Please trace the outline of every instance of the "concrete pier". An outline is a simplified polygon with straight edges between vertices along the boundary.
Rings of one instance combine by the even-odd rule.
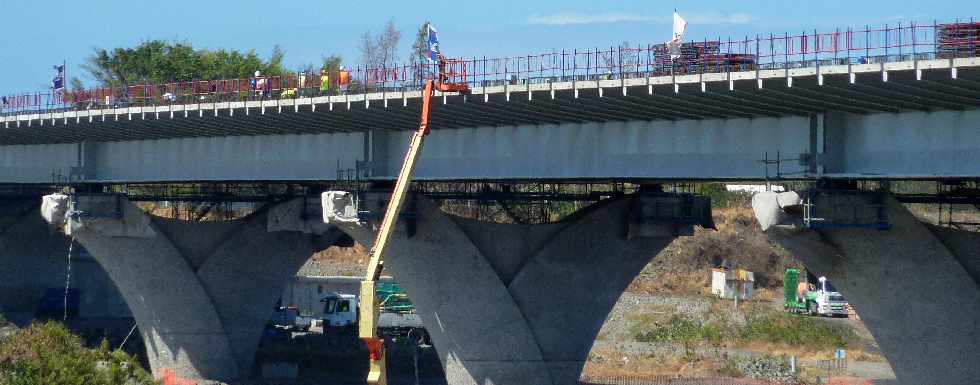
[[[669,231],[659,236],[628,238],[631,214],[634,209],[634,198],[628,197],[600,202],[556,224],[526,225],[485,223],[451,216],[441,211],[435,203],[423,197],[416,197],[416,234],[410,238],[403,226],[395,233],[384,265],[411,297],[439,353],[450,384],[540,385],[577,384],[582,368],[596,336],[612,307],[635,276],[657,253],[675,238]],[[373,244],[376,224],[336,222],[337,226],[365,245]],[[329,202],[329,207],[336,209],[336,202]]]
[[[48,218],[78,240],[105,268],[128,302],[144,339],[151,368],[156,377],[171,370],[179,377],[189,379],[232,380],[249,375],[263,327],[271,315],[283,287],[313,253],[328,246],[343,234],[323,224],[317,211],[307,220],[302,199],[268,206],[243,219],[224,222],[195,222],[170,220],[149,215],[122,196],[108,195],[81,195],[70,205],[66,196],[45,196]]]
[[[770,239],[795,254],[816,275],[827,276],[855,308],[889,360],[901,384],[974,384],[980,376],[980,305],[980,251],[980,234],[926,225],[917,220],[907,209],[891,197],[885,196],[881,202],[891,228],[886,230],[850,228],[803,229],[801,223],[799,201],[794,202],[791,195],[783,195],[780,204],[776,204],[776,193],[762,193],[754,198],[753,205]],[[817,208],[844,204],[867,208],[875,199],[870,195],[831,196],[814,201]]]

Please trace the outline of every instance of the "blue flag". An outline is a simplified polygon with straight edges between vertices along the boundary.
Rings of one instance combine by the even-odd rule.
[[[52,89],[59,90],[64,89],[65,77],[65,65],[57,65],[53,67],[55,68],[56,73],[52,81]]]
[[[430,23],[428,26],[428,57],[431,62],[437,62],[440,51],[439,50],[439,45],[438,32]]]

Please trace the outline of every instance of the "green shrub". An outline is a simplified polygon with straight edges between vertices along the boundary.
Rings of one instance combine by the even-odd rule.
[[[686,318],[675,314],[665,321],[653,322],[653,326],[651,330],[638,333],[636,340],[643,342],[686,342],[705,341],[715,343],[719,343],[729,335],[726,325],[715,322],[710,322],[706,323]]]
[[[749,313],[744,324],[736,323],[726,317],[717,317],[704,321],[688,318],[675,314],[665,320],[657,321],[650,320],[643,326],[633,329],[635,340],[642,342],[676,342],[688,344],[696,342],[703,342],[718,346],[728,343],[762,342],[806,347],[818,350],[845,348],[849,342],[857,339],[856,334],[846,326],[832,325],[809,317],[777,311],[762,311]]]
[[[847,327],[825,323],[808,316],[779,312],[770,312],[748,315],[746,326],[741,331],[741,339],[747,341],[758,341],[799,346],[807,346],[817,349],[826,349],[843,348],[847,346],[848,342],[857,339],[856,334]]]
[[[138,384],[156,384],[135,358],[120,351],[111,351],[105,341],[99,350],[93,350],[83,347],[79,338],[71,334],[63,325],[53,322],[43,324],[35,324],[18,332],[8,340],[0,341],[0,385],[117,385],[132,384],[131,380]]]

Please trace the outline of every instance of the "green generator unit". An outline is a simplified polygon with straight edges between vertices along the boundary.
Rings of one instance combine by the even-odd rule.
[[[784,309],[792,311],[803,311],[807,310],[807,302],[804,298],[801,302],[797,295],[799,280],[799,271],[795,269],[787,269],[784,275],[783,283],[784,289]]]
[[[376,287],[376,294],[381,312],[390,313],[415,313],[414,306],[402,289],[399,284],[392,282],[379,282]]]

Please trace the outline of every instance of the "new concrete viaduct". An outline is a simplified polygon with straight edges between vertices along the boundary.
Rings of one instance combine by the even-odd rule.
[[[590,78],[475,87],[470,95],[444,94],[432,120],[434,131],[416,173],[419,181],[570,181],[757,180],[767,177],[808,179],[980,179],[980,58],[937,59],[901,56],[878,63],[821,65],[668,76],[653,74],[615,79]],[[388,265],[417,304],[453,384],[572,384],[608,309],[639,269],[676,235],[640,221],[638,232],[630,218],[647,218],[641,196],[604,201],[560,223],[530,226],[479,223],[444,215],[431,202],[418,198],[417,235],[398,234]],[[135,107],[0,116],[0,184],[81,184],[98,187],[132,183],[222,183],[339,181],[352,170],[369,182],[392,180],[419,112],[419,92],[403,91],[313,98]],[[48,219],[76,238],[101,262],[124,295],[142,331],[155,374],[170,369],[187,378],[238,378],[250,367],[258,337],[281,286],[316,249],[329,245],[344,234],[370,245],[372,224],[324,223],[308,209],[320,200],[278,203],[238,222],[199,224],[151,217],[121,196],[79,195],[75,204],[62,197],[49,201]],[[800,256],[809,267],[837,282],[865,318],[903,383],[972,383],[979,377],[976,353],[978,286],[969,246],[973,236],[924,227],[893,204],[887,207],[894,226],[891,230],[813,229],[773,238]],[[662,202],[671,213],[678,203]],[[566,289],[561,298],[547,296]]]

